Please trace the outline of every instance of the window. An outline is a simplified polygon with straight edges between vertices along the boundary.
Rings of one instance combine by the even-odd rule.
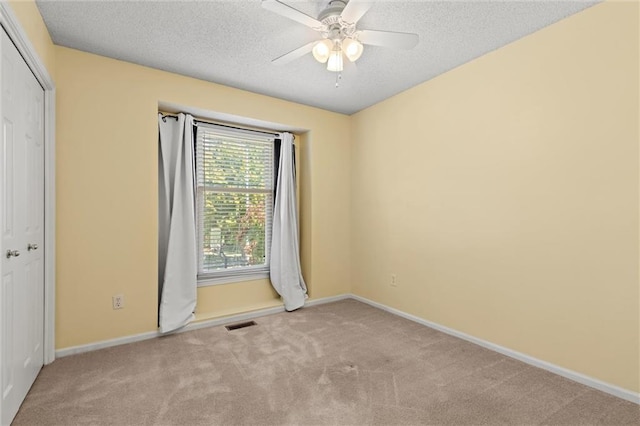
[[[233,278],[249,279],[269,276],[269,254],[274,197],[274,137],[264,133],[234,129],[198,122],[196,129],[197,224],[198,232],[198,279],[212,283],[233,281]]]

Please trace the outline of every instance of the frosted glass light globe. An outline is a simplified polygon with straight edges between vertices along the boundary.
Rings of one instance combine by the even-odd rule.
[[[363,45],[356,40],[347,38],[342,43],[342,48],[345,54],[350,61],[354,62],[359,59],[363,52]]]
[[[331,51],[332,46],[330,41],[325,39],[320,41],[315,44],[312,50],[312,54],[317,61],[321,63],[325,63],[329,58]]]
[[[343,59],[341,50],[332,50],[327,63],[327,71],[339,72],[343,71]]]

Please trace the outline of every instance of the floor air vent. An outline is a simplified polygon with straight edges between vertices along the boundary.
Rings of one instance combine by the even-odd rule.
[[[255,321],[247,321],[249,322],[245,322],[229,325],[224,327],[229,331],[231,331],[243,328],[257,325]]]

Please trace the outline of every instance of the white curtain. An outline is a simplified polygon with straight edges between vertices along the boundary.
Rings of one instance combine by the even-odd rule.
[[[294,156],[293,149],[293,135],[289,133],[282,133],[281,137],[280,158],[273,218],[271,255],[270,260],[270,274],[271,282],[274,288],[282,298],[287,311],[291,311],[302,307],[307,297],[307,289],[301,271],[299,252],[298,225],[297,211]]]
[[[159,130],[159,262],[158,266],[159,296],[159,328],[163,334],[185,326],[193,319],[196,304],[197,272],[196,237],[194,194],[194,162],[193,117],[189,115],[179,114],[177,118],[158,114]]]

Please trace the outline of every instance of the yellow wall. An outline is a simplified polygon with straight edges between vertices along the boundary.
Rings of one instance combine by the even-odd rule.
[[[346,116],[325,111],[66,48],[56,46],[57,102],[57,265],[56,347],[62,348],[155,330],[157,318],[157,111],[159,101],[288,125],[309,130],[301,140],[305,169],[300,181],[303,191],[302,212],[303,264],[314,266],[304,271],[311,299],[346,293],[350,290],[350,232],[346,218],[350,217],[349,157],[350,118]],[[267,280],[199,288],[197,317],[208,318],[277,305],[278,301]],[[125,309],[114,311],[111,306],[111,296],[119,293],[125,295]]]
[[[352,292],[466,333],[636,392],[639,392],[639,304],[638,253],[639,130],[638,4],[634,2],[597,5],[352,116]],[[399,278],[395,289],[389,283],[392,272]]]
[[[34,0],[10,0],[8,3],[18,19],[21,25],[50,75],[55,81],[55,49],[47,29],[36,5]]]

